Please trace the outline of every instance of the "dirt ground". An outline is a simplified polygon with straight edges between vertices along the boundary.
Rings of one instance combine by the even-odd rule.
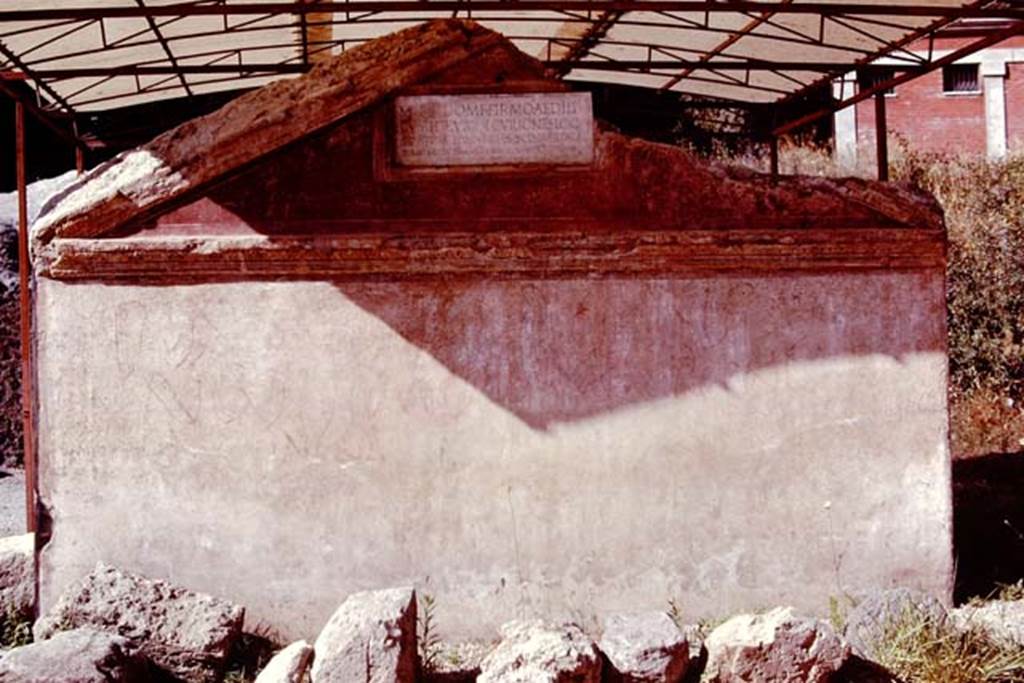
[[[974,596],[986,596],[1003,584],[1010,584],[1024,578],[1024,452],[1005,454],[997,454],[953,462],[954,499],[954,541],[957,562],[956,601],[960,602]]]

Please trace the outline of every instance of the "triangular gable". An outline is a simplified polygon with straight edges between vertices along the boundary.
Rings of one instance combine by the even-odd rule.
[[[241,96],[216,112],[188,122],[135,149],[123,153],[92,171],[62,194],[59,202],[51,204],[32,228],[37,246],[56,238],[89,238],[113,231],[143,214],[155,215],[165,207],[260,158],[338,122],[404,88],[497,46],[508,47],[540,78],[545,73],[541,63],[515,50],[506,38],[471,21],[437,20],[394,33],[349,50],[298,78],[279,81]]]
[[[899,185],[849,178],[772,177],[738,167],[701,161],[678,148],[626,137],[600,126],[586,129],[593,142],[591,162],[568,169],[552,164],[432,169],[426,174],[389,169],[396,137],[391,102],[399,95],[486,93],[504,95],[568,90],[565,85],[502,36],[465,20],[434,21],[372,42],[343,54],[298,79],[282,81],[240,97],[217,112],[189,122],[92,171],[47,210],[32,229],[37,274],[58,279],[121,280],[325,277],[330,278],[456,276],[566,277],[642,273],[689,274],[943,267],[945,238],[941,212],[932,197]]]

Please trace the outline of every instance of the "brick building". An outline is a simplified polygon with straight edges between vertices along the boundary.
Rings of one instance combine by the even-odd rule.
[[[1007,40],[893,88],[886,96],[886,118],[890,139],[902,139],[914,149],[937,152],[960,152],[998,158],[1024,149],[1024,36]],[[916,57],[937,59],[962,47],[985,33],[1003,28],[998,22],[960,23],[936,35],[935,39],[918,41],[874,64],[894,66],[892,71],[852,72],[832,85],[837,99],[848,98],[860,88],[889,79]],[[875,106],[870,98],[834,114],[835,147],[837,156],[845,165],[854,166],[859,162],[873,162],[875,158]]]

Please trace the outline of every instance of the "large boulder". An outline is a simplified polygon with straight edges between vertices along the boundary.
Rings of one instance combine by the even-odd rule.
[[[333,614],[315,642],[315,655],[311,675],[313,683],[411,683],[417,675],[416,596],[412,588],[396,588],[386,590],[362,592],[349,596]]]
[[[478,683],[598,683],[601,678],[602,662],[594,645],[578,626],[571,624],[554,627],[542,621],[512,621],[501,627],[502,641],[482,662]]]
[[[64,593],[46,616],[38,621],[34,630],[37,641],[50,638],[58,631],[70,628],[89,627],[124,636],[160,669],[177,678],[194,683],[212,683],[220,679],[229,650],[241,631],[245,609],[226,601],[169,584],[128,573],[100,563],[94,571]]]
[[[13,613],[19,615],[28,615],[32,613],[34,604],[34,533],[0,538],[0,613]]]
[[[88,628],[59,632],[50,639],[11,650],[0,659],[0,681],[7,683],[144,683],[150,680],[145,659],[140,656],[127,638]]]
[[[607,658],[618,678],[629,683],[651,682],[664,683],[676,683],[682,680],[687,671],[690,657],[690,647],[686,637],[666,612],[648,612],[635,614],[616,614],[605,618],[603,634],[597,646]]]
[[[905,588],[897,588],[877,591],[859,597],[845,616],[844,637],[856,654],[867,659],[871,659],[875,649],[891,630],[895,628],[900,621],[912,620],[916,622],[930,621],[939,623],[947,617],[945,607],[934,597],[926,593]]]
[[[256,679],[254,683],[302,683],[313,654],[313,649],[308,642],[301,640],[293,643],[284,648],[276,654],[263,669]]]
[[[704,679],[710,683],[725,683],[757,681],[771,681],[775,683],[824,683],[843,665],[850,653],[850,649],[826,622],[817,619],[797,617],[791,608],[777,608],[766,613],[736,616],[712,631],[705,643],[708,651],[708,661]]]
[[[1024,648],[1024,601],[1013,601],[995,600],[976,605],[967,605],[949,611],[950,623],[959,630],[971,629],[982,632],[995,643],[1008,647]]]

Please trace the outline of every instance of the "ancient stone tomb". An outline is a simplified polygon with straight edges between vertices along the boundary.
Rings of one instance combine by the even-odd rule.
[[[947,595],[951,585],[950,494],[946,428],[943,223],[932,200],[899,188],[858,180],[779,178],[697,161],[678,149],[621,136],[594,119],[588,94],[571,92],[502,37],[472,23],[446,21],[417,27],[352,50],[309,74],[255,91],[93,171],[49,208],[34,227],[40,492],[47,538],[38,560],[42,610],[99,560],[232,599],[286,637],[315,634],[345,594],[388,585],[413,585],[434,597],[446,637],[489,636],[508,618],[542,616],[587,622],[611,611],[661,609],[672,599],[694,618],[784,602],[823,611],[830,595],[899,583]]]

